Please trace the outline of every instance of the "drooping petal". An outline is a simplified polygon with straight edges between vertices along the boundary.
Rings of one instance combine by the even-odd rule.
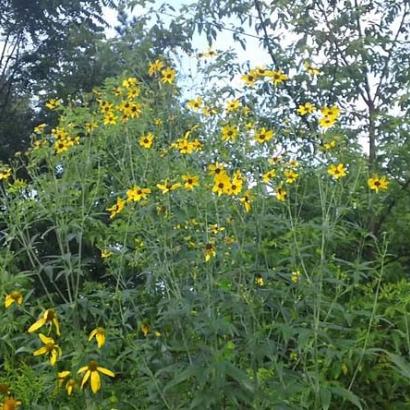
[[[101,367],[97,367],[97,371],[110,377],[115,377],[115,375],[111,370]]]
[[[51,352],[50,358],[50,362],[53,367],[56,363],[59,356],[59,352],[58,349],[53,349]]]
[[[44,346],[33,352],[33,355],[36,356],[47,354],[47,352],[48,352],[46,347]]]
[[[71,380],[68,381],[66,385],[66,386],[67,393],[70,397],[73,392],[74,387],[75,385],[75,381],[71,379]]]
[[[14,302],[14,300],[11,295],[7,294],[5,298],[4,304],[6,309],[7,308],[10,307]]]
[[[60,328],[58,320],[55,317],[52,321],[56,329],[56,333],[59,337],[61,335],[60,330]]]
[[[88,366],[83,366],[85,367],[80,368],[77,373],[81,373],[85,372],[88,368]]]
[[[100,332],[98,332],[97,334],[96,332],[96,337],[98,348],[100,348],[104,346],[105,342],[105,334],[104,334]]]
[[[84,376],[81,383],[81,388],[82,390],[85,384],[88,380],[91,374],[91,371],[89,370],[88,369]],[[87,367],[86,367],[87,369],[89,368]]]
[[[28,328],[28,333],[32,333],[39,329],[40,328],[46,323],[46,319],[43,317],[41,317],[41,318],[31,325],[29,329]]]
[[[70,375],[72,373],[69,371],[61,371],[60,373],[59,371],[57,375],[58,379],[64,379]]]
[[[43,344],[55,344],[55,343],[54,339],[46,336],[40,333],[39,336],[39,337],[41,340]]]
[[[92,371],[91,374],[91,388],[93,393],[95,394],[100,390],[101,386],[101,379],[99,374],[98,371]]]
[[[89,336],[88,341],[91,341],[93,337],[97,334],[97,329],[95,329],[92,331],[91,332]]]

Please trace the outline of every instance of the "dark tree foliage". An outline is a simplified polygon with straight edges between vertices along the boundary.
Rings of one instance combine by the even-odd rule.
[[[110,0],[66,0],[48,1],[4,0],[0,4],[0,159],[6,161],[10,155],[26,146],[29,133],[36,119],[31,99],[35,95],[51,95],[58,92],[63,88],[69,93],[75,89],[89,88],[93,72],[85,71],[89,75],[83,77],[83,84],[71,83],[67,78],[80,68],[85,69],[77,61],[87,61],[95,52],[96,41],[101,38],[105,23],[102,18],[103,6],[114,6],[114,2]]]

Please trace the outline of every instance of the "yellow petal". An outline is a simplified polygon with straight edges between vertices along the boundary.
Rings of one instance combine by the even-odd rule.
[[[10,307],[14,302],[14,299],[10,296],[12,295],[6,295],[4,303],[5,307],[6,308]]]
[[[90,334],[88,340],[89,341],[91,341],[93,337],[97,334],[97,329],[94,329]]]
[[[43,355],[47,353],[47,348],[44,346],[42,347],[37,350],[33,352],[33,355],[36,356]]]
[[[28,333],[32,333],[39,329],[40,328],[46,323],[46,319],[43,317],[42,317],[33,324],[32,324],[28,330]]]
[[[92,391],[94,394],[98,392],[100,390],[101,386],[101,380],[98,371],[92,371],[91,374],[91,387]]]
[[[96,336],[97,343],[99,348],[103,347],[105,343],[105,335],[101,333],[97,333]]]
[[[81,373],[85,372],[88,368],[88,366],[83,366],[85,367],[80,368],[77,373]]]
[[[58,377],[59,379],[63,379],[69,376],[72,373],[69,371],[61,371],[63,372],[58,372],[57,378]]]
[[[59,337],[61,335],[60,330],[59,323],[57,319],[55,317],[52,321],[56,329],[56,333]]]
[[[75,384],[71,383],[68,382],[66,386],[67,393],[70,397],[72,393],[73,391],[74,385]]]
[[[91,371],[89,370],[87,370],[87,371],[84,376],[81,383],[81,390],[89,378],[91,374]],[[88,369],[88,366],[86,368]]]
[[[115,375],[111,370],[101,367],[97,367],[97,371],[110,377],[115,377]]]
[[[55,344],[55,343],[54,339],[51,338],[44,335],[40,333],[39,336],[39,337],[41,340],[43,344]]]
[[[59,350],[57,349],[53,349],[51,353],[50,360],[51,365],[54,366],[56,363],[59,356]]]

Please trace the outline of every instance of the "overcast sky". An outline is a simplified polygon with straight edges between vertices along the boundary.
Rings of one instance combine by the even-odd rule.
[[[238,62],[243,63],[249,61],[252,66],[262,66],[271,64],[271,60],[265,49],[260,46],[258,39],[246,36],[247,50],[243,50],[241,46],[233,40],[232,35],[233,33],[229,31],[221,31],[211,48],[215,50],[225,51],[229,49],[234,49],[238,57]],[[196,70],[196,59],[185,56],[181,56],[183,64],[181,64],[178,71],[186,78],[190,75],[195,76]],[[195,34],[193,41],[193,47],[200,52],[208,49],[208,43],[204,35]],[[115,11],[111,9],[106,9],[105,16],[106,19],[112,27],[115,26],[117,20]],[[190,0],[172,0],[167,3],[171,3],[174,8],[178,10],[181,6],[192,4],[196,1]],[[151,4],[147,7],[153,7],[157,8],[165,1],[161,0],[155,0],[154,4]],[[245,27],[245,32],[254,35],[256,34],[252,27]],[[134,14],[138,14],[145,11],[141,7],[134,9]],[[106,31],[110,35],[115,35],[115,32],[112,28]],[[171,17],[163,16],[165,22],[171,21]],[[235,82],[239,85],[239,81]],[[241,23],[238,20],[238,25]]]

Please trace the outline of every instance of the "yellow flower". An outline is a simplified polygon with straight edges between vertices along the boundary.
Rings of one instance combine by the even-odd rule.
[[[87,122],[85,125],[85,130],[87,133],[91,133],[94,129],[98,128],[98,124],[94,119],[93,121]]]
[[[239,181],[235,181],[233,180],[228,186],[225,191],[226,194],[231,195],[239,195],[242,190],[242,183]]]
[[[208,107],[206,106],[202,108],[202,114],[207,117],[213,116],[217,114],[217,112],[216,108],[212,107]]]
[[[280,70],[277,71],[273,70],[271,71],[267,71],[267,76],[270,77],[275,85],[279,85],[281,84],[288,79],[288,76]]]
[[[336,106],[326,106],[320,109],[321,113],[324,117],[331,117],[336,119],[339,118],[340,114],[340,108]]]
[[[296,110],[298,114],[302,116],[310,114],[316,111],[316,110],[315,106],[311,103],[310,102],[306,102],[298,107],[298,109]]]
[[[102,251],[101,249],[101,257],[104,259],[106,259],[113,255],[113,253],[111,251],[107,249],[103,249]]]
[[[316,76],[320,74],[320,70],[316,67],[315,67],[311,64],[309,62],[305,62],[304,65],[305,70],[309,73],[308,74],[312,76]]]
[[[61,140],[55,142],[54,147],[56,153],[59,154],[66,152],[71,146],[68,140]]]
[[[298,270],[291,273],[291,282],[295,284],[299,282],[301,275],[300,271]]]
[[[136,87],[138,85],[138,81],[137,78],[133,77],[130,77],[122,81],[122,86],[128,89],[129,88]]]
[[[144,323],[142,323],[140,327],[142,332],[145,338],[149,333],[150,331],[150,326],[148,324]]]
[[[198,96],[194,99],[188,100],[186,106],[187,104],[187,107],[195,111],[198,111],[202,106],[203,102],[202,98]]]
[[[19,291],[13,291],[11,292],[5,296],[4,304],[6,309],[8,308],[14,303],[21,305],[23,302],[23,296],[21,292]]]
[[[45,105],[48,109],[53,110],[59,107],[61,104],[60,100],[56,99],[50,99]]]
[[[50,337],[48,337],[40,333],[39,337],[44,346],[33,352],[34,357],[35,356],[44,355],[49,355],[50,357],[50,362],[53,367],[56,363],[58,359],[62,354],[61,348],[57,345],[54,339]]]
[[[329,166],[327,171],[329,175],[330,175],[335,179],[337,180],[347,175],[346,170],[346,169],[343,163],[336,164],[338,165],[333,164]]]
[[[208,170],[211,175],[218,176],[219,174],[226,173],[225,171],[225,167],[223,164],[216,162],[213,164],[208,165]]]
[[[210,58],[214,58],[217,54],[217,52],[216,51],[209,48],[207,51],[205,51],[198,53],[198,58],[203,58],[205,59]]]
[[[284,172],[284,176],[286,179],[286,183],[290,184],[294,183],[297,179],[299,175],[299,174],[292,170],[285,170]]]
[[[252,197],[250,191],[247,191],[240,199],[240,201],[244,207],[246,212],[250,212],[251,208]]]
[[[384,176],[380,177],[376,176],[374,176],[368,179],[368,185],[370,189],[375,191],[376,192],[383,191],[388,189],[389,182],[387,178]]]
[[[77,384],[75,380],[73,379],[71,379],[66,382],[66,389],[68,396],[71,396],[73,392],[75,387]]]
[[[158,189],[160,189],[162,193],[163,194],[170,193],[168,192],[173,191],[181,187],[181,183],[172,183],[166,180],[163,183],[159,184],[156,185]]]
[[[105,329],[101,327],[98,327],[91,331],[91,332],[89,336],[88,341],[90,341],[95,337],[97,342],[98,348],[102,348],[104,346],[106,339],[106,333]]]
[[[268,71],[266,68],[262,67],[257,67],[253,70],[252,70],[254,74],[258,77],[263,77],[267,75]]]
[[[117,118],[113,112],[109,112],[104,116],[103,121],[104,125],[115,125],[117,122]]]
[[[331,140],[323,143],[323,150],[328,151],[335,148],[337,144],[337,141],[334,139]]]
[[[118,196],[116,203],[112,206],[106,209],[109,213],[110,211],[110,219],[112,219],[124,209],[126,202],[125,200],[119,197]]]
[[[184,137],[177,140],[173,143],[172,142],[171,147],[175,148],[182,154],[190,154],[201,149],[202,147],[202,143],[197,139],[190,141],[186,138],[188,137]]]
[[[229,189],[231,184],[229,177],[224,170],[223,172],[215,176],[214,181],[214,185],[212,191],[218,195],[219,196],[228,192]]]
[[[56,330],[56,334],[60,337],[60,328],[56,312],[52,309],[47,309],[42,313],[37,321],[29,327],[28,332],[32,333],[36,331],[45,325],[47,325],[54,326]]]
[[[0,181],[8,179],[11,175],[12,173],[12,169],[9,167],[4,167],[0,168]]]
[[[319,121],[319,125],[323,128],[328,128],[332,127],[335,123],[337,119],[335,117],[327,116],[323,116]]]
[[[154,119],[154,125],[158,127],[162,126],[163,122],[162,119],[158,118]]]
[[[291,159],[293,160],[288,161],[288,164],[287,164],[291,169],[295,169],[299,167],[299,164],[297,160]]]
[[[209,261],[216,256],[216,251],[215,244],[213,243],[207,243],[204,250],[205,261],[207,262]]]
[[[223,126],[221,131],[222,133],[222,137],[223,141],[235,141],[239,133],[239,131],[237,127],[228,124],[228,125]]]
[[[252,87],[255,83],[257,79],[257,75],[255,74],[254,70],[250,70],[248,73],[244,74],[241,78],[242,80],[247,86]]]
[[[263,287],[264,285],[264,278],[262,276],[258,275],[255,278],[255,284],[259,286],[259,287]]]
[[[15,410],[21,405],[21,401],[16,400],[11,396],[9,396],[5,398],[2,404],[0,406],[0,410]]]
[[[54,128],[53,128],[51,132],[52,136],[56,138],[56,139],[60,139],[63,140],[69,137],[69,135],[66,129],[58,127]]]
[[[255,140],[259,143],[261,144],[272,139],[273,137],[273,132],[272,130],[268,130],[264,128],[262,128],[258,130],[255,135]]]
[[[265,184],[271,183],[270,182],[276,175],[276,171],[273,169],[263,174],[262,179]]]
[[[234,112],[238,110],[240,106],[240,102],[239,99],[231,99],[233,100],[228,100],[226,104],[226,111],[229,112]]]
[[[167,84],[171,84],[174,82],[176,74],[176,71],[169,67],[167,67],[167,68],[161,71],[162,76],[161,81],[162,83]]]
[[[90,378],[91,390],[95,395],[101,388],[101,380],[100,373],[108,376],[114,378],[115,374],[110,370],[103,367],[100,367],[96,361],[90,361],[87,366],[83,367],[78,370],[78,373],[85,373],[82,380],[81,385],[81,390]]]
[[[284,159],[280,156],[275,156],[273,157],[268,159],[268,163],[272,165],[276,165],[282,162],[283,160]]]
[[[112,110],[113,104],[106,100],[99,100],[98,103],[99,101],[100,110],[104,113],[106,113]]]
[[[71,372],[67,370],[56,373],[58,374],[57,375],[57,378],[59,382],[60,386],[67,377],[70,376]]]
[[[126,117],[133,118],[139,118],[141,114],[142,110],[142,108],[141,104],[133,102],[134,103],[129,103],[129,107],[123,111],[123,115]]]
[[[38,125],[34,128],[34,133],[39,134],[43,133],[46,126],[46,124],[44,123],[42,123]]]
[[[142,200],[147,198],[147,196],[151,193],[151,189],[147,188],[141,188],[138,186],[133,186],[131,189],[127,190],[127,201],[130,202],[138,202]]]
[[[287,192],[281,187],[278,187],[277,191],[275,195],[277,199],[278,200],[282,202],[286,200],[287,196]]]
[[[214,235],[216,235],[221,232],[225,231],[225,227],[219,227],[218,224],[211,224],[208,228],[209,232]]]
[[[48,146],[48,141],[44,139],[33,140],[33,146],[34,150],[35,150]],[[1,170],[0,172],[1,174]]]
[[[142,148],[149,149],[152,147],[154,139],[154,135],[151,133],[147,133],[147,134],[142,136],[139,140],[139,144]]]
[[[151,76],[155,76],[155,74],[159,73],[164,67],[165,66],[163,62],[160,60],[158,59],[153,62],[149,64],[148,73]]]
[[[184,182],[184,185],[185,189],[189,190],[193,190],[195,186],[196,187],[199,186],[199,177],[197,176],[183,175],[182,178]]]

